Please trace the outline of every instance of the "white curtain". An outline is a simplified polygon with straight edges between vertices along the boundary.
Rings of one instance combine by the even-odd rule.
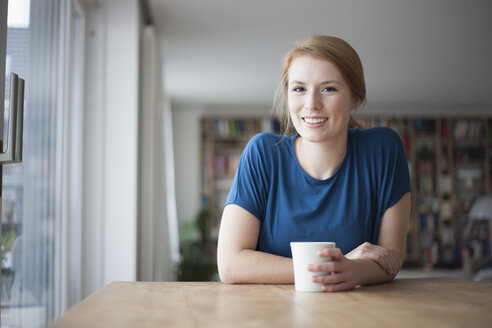
[[[137,279],[144,281],[167,281],[175,279],[175,266],[179,258],[179,247],[177,223],[174,194],[173,165],[173,155],[171,136],[167,132],[172,130],[170,110],[163,101],[164,97],[162,85],[161,54],[154,26],[145,26],[142,31],[141,54],[141,70],[140,79],[141,87],[139,155],[139,268]]]
[[[24,194],[16,199],[19,242],[15,250],[15,273],[6,309],[2,311],[2,325],[17,327],[30,327],[43,326],[80,299],[80,248],[80,213],[80,191],[76,188],[80,179],[80,157],[74,149],[81,149],[80,107],[76,104],[81,82],[77,83],[75,70],[80,69],[83,37],[79,36],[83,29],[80,19],[84,18],[80,6],[74,8],[75,0],[35,0],[30,2],[29,41],[25,51],[29,58],[27,71],[23,77],[26,81],[23,162],[19,170],[8,175],[11,181],[17,181]]]

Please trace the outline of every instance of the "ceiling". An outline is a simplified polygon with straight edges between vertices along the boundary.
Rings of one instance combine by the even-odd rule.
[[[360,55],[365,70],[368,104],[387,106],[480,106],[492,109],[492,0],[419,0],[409,1],[399,0],[343,1],[321,0],[249,0],[245,1],[225,0],[149,0],[152,14],[162,48],[165,91],[173,102],[201,106],[226,105],[235,106],[253,105],[270,106],[273,94],[279,79],[281,58],[296,39],[316,34],[335,35],[348,41]]]

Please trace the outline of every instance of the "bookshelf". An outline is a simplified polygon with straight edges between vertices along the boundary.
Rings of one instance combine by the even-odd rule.
[[[428,239],[431,234],[427,233],[427,217],[419,217],[417,209],[420,207],[427,206],[427,202],[416,199],[414,190],[423,189],[422,195],[431,194],[433,185],[429,178],[433,167],[433,161],[426,160],[425,155],[419,163],[416,159],[422,149],[418,147],[420,138],[418,129],[415,128],[413,119],[403,117],[379,116],[361,116],[357,118],[367,128],[379,126],[385,126],[393,129],[400,135],[407,159],[410,173],[410,181],[412,192],[412,200],[410,220],[408,225],[407,240],[407,246],[405,258],[405,265],[420,266],[421,256],[419,243]],[[433,148],[432,134],[428,132],[423,132],[424,142],[422,141],[426,147],[427,151],[423,153],[430,152],[429,148]],[[419,173],[419,164],[423,171]],[[422,229],[422,223],[424,223],[426,228]],[[421,219],[426,221],[421,223]]]
[[[455,136],[457,144],[458,150],[455,155],[456,165],[458,172],[456,179],[458,188],[457,197],[458,217],[464,217],[473,204],[473,199],[484,194],[491,194],[492,188],[492,118],[487,118],[480,122],[473,120],[463,120],[462,124],[456,132]],[[463,263],[465,274],[470,276],[486,262],[492,260],[491,250],[492,238],[491,230],[492,228],[490,220],[468,220],[462,225],[463,237]]]
[[[397,119],[390,117],[375,117],[365,116],[361,118],[367,127],[378,126],[385,126],[395,129],[400,135],[405,148],[411,174],[412,196],[411,216],[407,238],[407,263],[429,268],[438,267],[457,268],[463,265],[463,252],[469,253],[472,244],[477,249],[471,251],[477,259],[490,257],[490,230],[480,227],[474,227],[482,233],[464,233],[468,223],[468,212],[472,203],[477,197],[491,192],[492,186],[492,157],[492,119],[487,117],[402,117]]]
[[[379,126],[387,126],[397,131],[401,137],[408,161],[411,178],[412,196],[411,214],[407,237],[407,249],[405,265],[431,268],[436,267],[456,268],[461,267],[463,260],[463,251],[475,245],[474,257],[485,258],[490,256],[490,228],[486,232],[465,234],[467,223],[467,213],[474,199],[480,195],[492,192],[492,117],[439,117],[369,116],[357,117],[368,127]],[[279,123],[266,116],[206,116],[201,119],[202,196],[203,206],[210,209],[212,219],[211,232],[211,239],[217,238],[221,213],[236,171],[242,151],[251,137],[260,132],[279,132]]]
[[[267,116],[204,116],[201,120],[201,137],[202,180],[202,206],[210,209],[211,218],[211,236],[212,240],[216,239],[218,235],[218,228],[224,204],[226,200],[236,172],[243,149],[251,138],[258,133],[263,132],[272,132],[279,133],[280,127],[277,121]]]

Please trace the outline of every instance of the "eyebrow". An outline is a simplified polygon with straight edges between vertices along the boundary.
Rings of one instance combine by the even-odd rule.
[[[341,84],[341,82],[334,80],[326,80],[328,81],[324,81],[319,84],[323,84],[321,85],[325,84],[330,84],[332,83]],[[288,83],[290,84],[288,85],[293,84],[305,84],[304,82],[300,81],[292,81]]]

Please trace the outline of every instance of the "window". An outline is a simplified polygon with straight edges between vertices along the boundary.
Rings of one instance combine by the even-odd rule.
[[[80,292],[77,283],[80,271],[80,256],[73,256],[80,252],[80,192],[75,188],[80,188],[81,115],[84,25],[84,11],[77,0],[56,2],[45,0],[9,0],[7,41],[6,73],[14,72],[26,80],[23,163],[4,166],[2,224],[2,266],[1,321],[2,327],[20,327],[43,326],[79,300]],[[25,25],[11,23],[18,9],[22,9],[19,17],[24,18]],[[9,90],[7,79],[6,95],[8,98]]]

